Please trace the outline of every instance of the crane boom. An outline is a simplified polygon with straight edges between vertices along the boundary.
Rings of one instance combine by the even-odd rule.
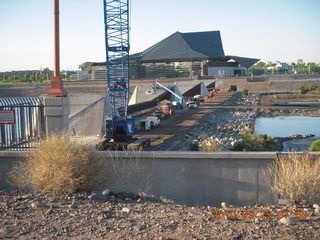
[[[105,137],[115,139],[119,138],[130,137],[134,135],[134,120],[127,117],[127,111],[129,95],[129,51],[130,47],[129,40],[129,0],[104,0],[104,14],[105,34],[106,56],[106,66],[108,89],[109,100],[111,107],[111,117],[106,120],[106,130]]]

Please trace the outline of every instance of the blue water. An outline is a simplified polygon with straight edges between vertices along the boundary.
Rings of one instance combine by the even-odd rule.
[[[299,134],[303,135],[308,134],[313,134],[320,137],[320,117],[312,117],[290,116],[279,116],[281,117],[267,118],[257,118],[256,121],[255,132],[258,134],[266,134],[272,137],[286,137],[290,136],[294,134]]]

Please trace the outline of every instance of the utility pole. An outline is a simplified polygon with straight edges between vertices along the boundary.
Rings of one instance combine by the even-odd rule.
[[[67,96],[68,94],[66,90],[64,88],[62,79],[60,75],[60,47],[59,26],[59,0],[53,0],[54,4],[54,74],[52,78],[51,85],[51,89],[46,93],[50,96],[54,96],[58,97]]]

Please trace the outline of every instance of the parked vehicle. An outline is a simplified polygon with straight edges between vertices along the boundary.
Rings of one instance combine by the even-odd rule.
[[[146,118],[148,119],[146,120],[150,121],[150,126],[151,128],[155,128],[159,126],[160,125],[160,121],[161,121],[158,117],[154,116],[151,116]]]
[[[179,101],[172,101],[172,106],[177,110],[181,110],[183,107],[180,103]]]
[[[198,107],[198,103],[194,101],[188,101],[187,104],[188,108],[191,109],[196,109]]]
[[[200,95],[196,95],[193,97],[194,101],[196,101],[198,104],[199,106],[201,102],[202,104],[204,102],[204,98]]]
[[[151,129],[151,123],[149,119],[142,119],[138,121],[137,120],[136,127],[138,131],[147,131]]]
[[[161,111],[157,111],[153,113],[153,117],[154,116],[161,120],[162,119],[163,119],[167,116]]]

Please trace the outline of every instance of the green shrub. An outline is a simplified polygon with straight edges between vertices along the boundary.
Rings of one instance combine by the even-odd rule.
[[[302,85],[299,89],[300,94],[305,94],[307,91],[307,89],[303,86]]]
[[[303,86],[300,87],[299,90],[300,93],[303,94],[309,93],[310,94],[320,94],[320,88],[316,85],[312,84],[314,85],[311,85],[306,88]]]
[[[317,85],[313,85],[315,84],[308,86],[307,91],[308,89],[308,92],[314,91],[318,89]]]
[[[320,139],[315,141],[314,141],[311,145],[309,149],[309,151],[320,151]]]
[[[269,136],[265,134],[257,135],[252,133],[248,130],[243,130],[241,134],[241,141],[235,143],[234,148],[233,150],[238,151],[267,151],[272,150],[273,139]]]
[[[245,87],[242,91],[242,95],[246,97],[248,96],[249,90],[246,88]]]
[[[199,143],[197,142],[192,142],[189,146],[189,150],[192,151],[199,151],[200,150],[199,145]]]

